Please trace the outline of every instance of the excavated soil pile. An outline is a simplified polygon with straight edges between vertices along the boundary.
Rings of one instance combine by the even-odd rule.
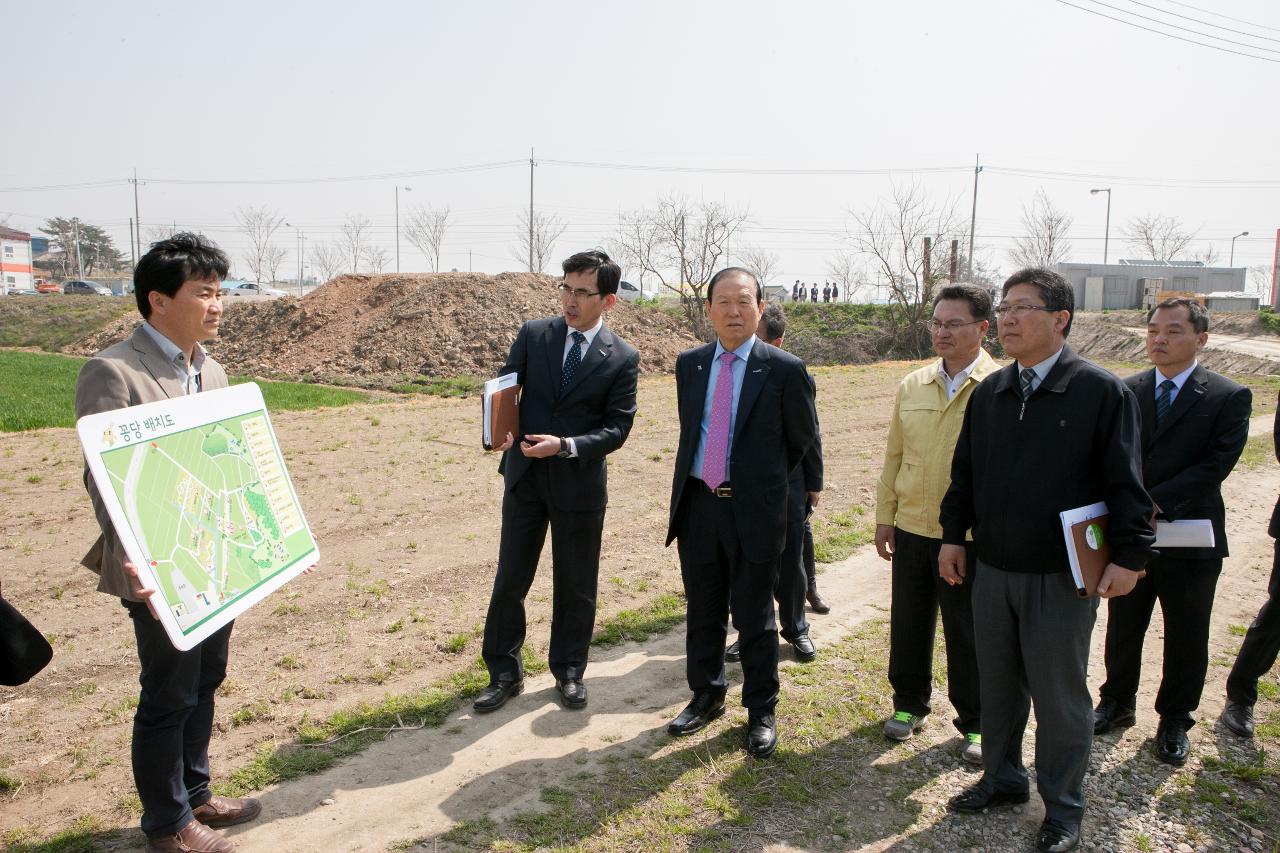
[[[287,377],[312,381],[341,380],[376,387],[403,382],[407,374],[436,377],[493,375],[502,364],[522,322],[560,313],[555,278],[524,273],[503,273],[496,276],[469,273],[342,275],[300,299],[289,298],[228,305],[219,339],[208,346],[211,352],[234,373]],[[635,307],[620,300],[606,321],[611,328],[640,351],[643,372],[672,372],[677,353],[699,343],[681,324],[660,312]],[[78,349],[87,355],[129,335],[137,320],[120,322],[82,342]]]
[[[1146,328],[1146,313],[1136,312],[1081,313],[1076,317],[1068,340],[1082,355],[1096,361],[1147,363],[1145,338],[1130,329]],[[1263,334],[1255,314],[1236,316],[1215,315],[1211,319],[1209,347],[1201,352],[1198,360],[1211,370],[1227,373],[1249,375],[1280,375],[1280,362],[1224,349],[1213,349],[1213,333],[1240,335]]]

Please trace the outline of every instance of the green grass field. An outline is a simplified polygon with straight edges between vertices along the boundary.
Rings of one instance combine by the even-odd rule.
[[[0,299],[0,347],[34,347],[49,351],[57,351],[137,310],[134,297],[111,297],[50,295],[39,297],[19,297]]]
[[[51,427],[73,427],[75,422],[74,409],[75,381],[84,359],[58,355],[13,351],[0,351],[0,432],[12,432]],[[244,377],[231,377],[232,384],[256,381],[262,389],[266,404],[271,411],[304,410],[342,406],[371,400],[371,396],[364,392],[298,383],[252,380]]]

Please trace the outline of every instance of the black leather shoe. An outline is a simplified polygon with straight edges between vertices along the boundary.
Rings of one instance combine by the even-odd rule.
[[[1187,736],[1187,731],[1191,725],[1190,721],[1182,719],[1171,719],[1167,720],[1162,718],[1158,727],[1155,742],[1156,757],[1162,762],[1175,766],[1182,767],[1186,762],[1189,755],[1189,740]]]
[[[1115,699],[1104,697],[1100,701],[1094,711],[1094,734],[1098,736],[1114,729],[1130,727],[1136,723],[1135,709],[1131,708],[1123,708]]]
[[[831,609],[829,605],[820,594],[815,586],[810,586],[807,591],[806,596],[808,602],[812,610],[816,613],[821,614],[825,614],[829,613]]]
[[[1069,825],[1053,819],[1046,818],[1042,824],[1038,833],[1035,848],[1038,853],[1063,853],[1077,848],[1080,841],[1080,824]]]
[[[724,694],[710,691],[698,691],[692,700],[668,726],[668,733],[677,736],[684,736],[697,732],[724,713]]]
[[[740,662],[741,656],[739,641],[736,640],[726,648],[724,656],[724,661],[735,663]]]
[[[563,681],[557,679],[556,687],[562,698],[563,704],[569,709],[579,709],[585,707],[587,703],[587,691],[580,679],[567,679]]]
[[[476,698],[473,702],[473,709],[479,713],[489,713],[502,707],[508,699],[521,693],[524,688],[524,681],[520,680],[506,680],[491,682]]]
[[[772,754],[777,746],[776,720],[774,713],[760,714],[750,713],[749,717],[745,745],[749,754],[757,758],[763,758]]]
[[[1254,736],[1255,732],[1253,713],[1253,706],[1245,704],[1228,701],[1221,715],[1221,721],[1226,728],[1234,734],[1241,737],[1250,738]]]
[[[950,811],[967,814],[984,812],[992,808],[1004,805],[1024,804],[1029,802],[1029,791],[1009,792],[989,789],[980,784],[968,788],[952,798],[947,804]]]
[[[788,641],[793,646],[797,660],[804,662],[809,662],[814,660],[817,656],[816,648],[807,631]]]

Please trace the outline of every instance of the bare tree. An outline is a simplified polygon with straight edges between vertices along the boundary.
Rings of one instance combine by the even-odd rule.
[[[268,248],[263,257],[263,269],[268,275],[268,281],[271,282],[278,280],[278,273],[280,268],[288,254],[288,252],[285,248],[273,245]]]
[[[1262,304],[1270,303],[1273,271],[1269,265],[1259,264],[1248,267],[1248,279],[1246,285],[1246,293],[1259,296]]]
[[[853,222],[848,228],[848,238],[855,251],[867,257],[879,280],[887,283],[890,308],[889,317],[896,338],[907,353],[922,358],[929,350],[929,338],[924,324],[930,317],[935,285],[946,278],[948,271],[948,239],[965,233],[965,224],[959,219],[954,200],[934,201],[918,185],[895,186],[889,201],[881,200],[863,210],[849,210]],[[932,242],[929,251],[925,251],[926,237]]]
[[[341,272],[345,259],[345,255],[341,248],[331,243],[318,241],[312,244],[309,257],[311,263],[321,280],[326,282]]]
[[[141,242],[144,247],[148,247],[156,243],[167,239],[175,235],[179,231],[175,223],[170,225],[153,225],[144,227],[143,229]]]
[[[827,273],[839,285],[843,300],[849,302],[858,301],[864,290],[869,286],[865,281],[859,266],[854,256],[847,252],[842,252],[828,259],[827,266]]]
[[[416,205],[409,210],[407,221],[403,228],[406,239],[426,256],[432,271],[439,272],[439,259],[443,240],[447,231],[450,214],[449,207],[436,208],[420,205]]]
[[[369,219],[361,214],[348,214],[340,229],[342,234],[339,245],[350,260],[352,273],[358,273],[361,260],[364,256],[369,238],[368,232],[372,224]]]
[[[530,272],[544,272],[547,261],[551,259],[553,246],[566,229],[567,225],[555,215],[534,212],[532,230],[528,211],[521,210],[517,227],[517,247],[513,252],[513,258],[527,265],[531,256],[534,265]],[[530,251],[532,237],[532,255]]]
[[[750,246],[741,251],[742,266],[751,271],[756,277],[763,287],[769,285],[769,280],[776,273],[780,259],[776,254],[763,248],[755,246]]]
[[[1177,218],[1155,214],[1133,218],[1122,232],[1127,239],[1131,248],[1143,254],[1145,258],[1161,261],[1175,260],[1185,251],[1196,236],[1196,232],[1187,232]]]
[[[707,283],[722,264],[727,244],[737,233],[747,218],[747,213],[715,202],[693,202],[678,193],[659,197],[655,207],[631,211],[620,215],[618,240],[627,261],[642,271],[653,275],[663,287],[679,296],[687,319],[697,334],[707,338],[710,334],[705,312],[704,295]]]
[[[1071,248],[1067,236],[1073,221],[1071,217],[1056,207],[1043,189],[1038,189],[1030,206],[1023,205],[1022,218],[1023,236],[1015,238],[1014,246],[1009,252],[1010,259],[1019,267],[1052,267],[1065,259]]]
[[[251,207],[240,208],[235,215],[239,228],[249,241],[249,247],[242,256],[249,268],[257,283],[262,283],[264,279],[270,281],[273,277],[268,261],[273,252],[274,246],[272,239],[284,221],[278,212],[264,207]]]
[[[1220,259],[1220,253],[1211,241],[1205,249],[1194,254],[1194,260],[1198,260],[1206,266],[1215,266]]]
[[[376,273],[382,273],[392,259],[391,253],[382,246],[370,244],[363,249],[363,256],[371,272]]]

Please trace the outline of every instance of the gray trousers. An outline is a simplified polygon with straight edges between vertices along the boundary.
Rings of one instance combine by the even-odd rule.
[[[1084,811],[1083,783],[1092,744],[1092,701],[1086,680],[1091,636],[1099,600],[1079,598],[1068,573],[1032,574],[1002,571],[980,562],[972,594],[980,688],[984,775],[981,784],[990,789],[1012,792],[1029,789],[1028,773],[1022,761],[1022,742],[1033,702],[1037,720],[1035,759],[1038,790],[1044,802],[1047,818],[1079,825]]]

